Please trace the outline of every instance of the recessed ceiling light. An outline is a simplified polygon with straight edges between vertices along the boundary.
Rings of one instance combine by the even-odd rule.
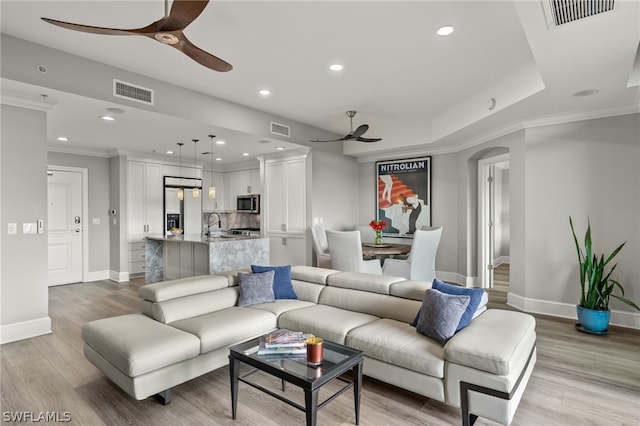
[[[220,161],[223,159],[220,157],[216,157],[215,159],[216,161]]]
[[[574,97],[582,97],[594,95],[600,92],[599,91],[598,89],[588,89],[586,90],[579,91],[573,94]]]
[[[443,26],[436,31],[437,35],[442,36],[447,36],[453,33],[454,32],[454,28],[451,26]]]
[[[258,92],[259,94],[263,96],[267,96],[271,94],[271,90],[267,89],[260,89]]]
[[[250,154],[247,152],[245,152],[241,155],[245,156],[249,156]]]
[[[171,155],[175,154],[173,153],[175,152],[171,150],[167,150],[166,153],[166,154]]]
[[[216,144],[220,145],[224,145],[226,142],[223,140],[218,140],[217,139]]]
[[[70,140],[69,139],[68,137],[59,136],[61,137],[57,137],[57,140],[62,142],[66,142]]]
[[[339,71],[343,70],[343,65],[339,64],[331,64],[329,67],[330,70],[335,71]]]
[[[276,146],[276,150],[283,150],[286,148],[282,146],[278,146],[277,148]]]
[[[115,119],[114,117],[106,115],[102,115],[101,117],[100,115],[100,118],[106,121],[114,121]]]

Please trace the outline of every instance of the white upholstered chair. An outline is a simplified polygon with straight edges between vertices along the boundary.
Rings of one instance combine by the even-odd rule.
[[[332,268],[344,272],[363,272],[381,275],[382,271],[379,259],[367,260],[363,260],[362,245],[359,231],[326,231],[327,238],[332,261]]]
[[[383,270],[384,275],[403,277],[407,279],[431,282],[436,278],[435,271],[435,262],[436,254],[442,233],[442,227],[425,230],[416,230],[414,234],[411,251],[407,259],[399,259],[387,258],[384,263]]]
[[[356,225],[354,229],[360,232],[361,239],[361,243],[374,243],[375,241],[375,236],[376,238],[375,231],[368,225]]]
[[[316,255],[316,266],[323,268],[332,268],[331,253],[330,255],[326,234],[324,228],[320,225],[313,225],[311,228],[312,237],[313,241],[313,248]]]

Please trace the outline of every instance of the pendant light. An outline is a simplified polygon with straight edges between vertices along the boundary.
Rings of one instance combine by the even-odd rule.
[[[214,184],[213,159],[213,139],[216,135],[207,135],[210,137],[211,145],[210,155],[211,157],[211,181],[210,186],[208,190],[208,195],[210,199],[215,199],[216,195],[216,189]]]
[[[180,142],[176,144],[179,145],[180,159],[180,166],[179,170],[180,180],[181,185],[177,192],[177,198],[180,202],[184,200],[184,189],[182,186],[182,179],[181,160],[181,156],[182,146],[185,144]]]
[[[194,177],[196,174],[197,166],[196,168],[197,145],[198,139],[193,139],[194,145]],[[200,189],[196,186],[195,185],[192,191],[192,195],[193,199],[198,199],[200,194]]]

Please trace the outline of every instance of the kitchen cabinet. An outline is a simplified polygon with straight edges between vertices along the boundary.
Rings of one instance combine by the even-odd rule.
[[[145,235],[163,234],[163,178],[162,165],[133,161],[129,161],[127,169],[127,223],[129,240],[128,241],[128,270],[130,275],[144,274],[144,265]]]
[[[225,173],[219,172],[213,172],[213,182],[216,189],[216,198],[211,200],[208,196],[208,191],[212,181],[211,171],[203,171],[203,187],[202,191],[203,197],[203,212],[220,211],[225,210],[226,206],[225,199]]]
[[[271,264],[307,264],[308,253],[306,232],[307,228],[306,189],[307,178],[306,157],[297,157],[288,159],[266,160],[265,167],[264,204],[265,209],[264,220],[267,236],[270,241]]]
[[[236,200],[238,195],[255,194],[260,194],[261,190],[260,175],[259,169],[250,169],[248,170],[244,170],[229,172],[225,173],[225,190],[226,194],[225,203],[225,208],[228,210],[236,210]]]

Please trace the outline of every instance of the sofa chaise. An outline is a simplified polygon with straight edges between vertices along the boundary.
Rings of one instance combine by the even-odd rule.
[[[412,324],[432,283],[406,280],[402,278],[295,265],[291,270],[291,282],[297,298],[238,307],[240,292],[238,271],[175,280],[146,285],[140,287],[141,313],[102,319],[86,323],[82,330],[85,356],[109,378],[131,396],[139,400],[158,394],[169,404],[172,387],[224,366],[228,364],[228,348],[235,344],[264,334],[278,327],[307,332],[362,351],[365,359],[363,374],[461,409],[463,425],[472,424],[478,416],[508,425],[512,420],[536,361],[535,319],[530,315],[514,311],[480,308],[470,323],[443,344],[416,332]]]

